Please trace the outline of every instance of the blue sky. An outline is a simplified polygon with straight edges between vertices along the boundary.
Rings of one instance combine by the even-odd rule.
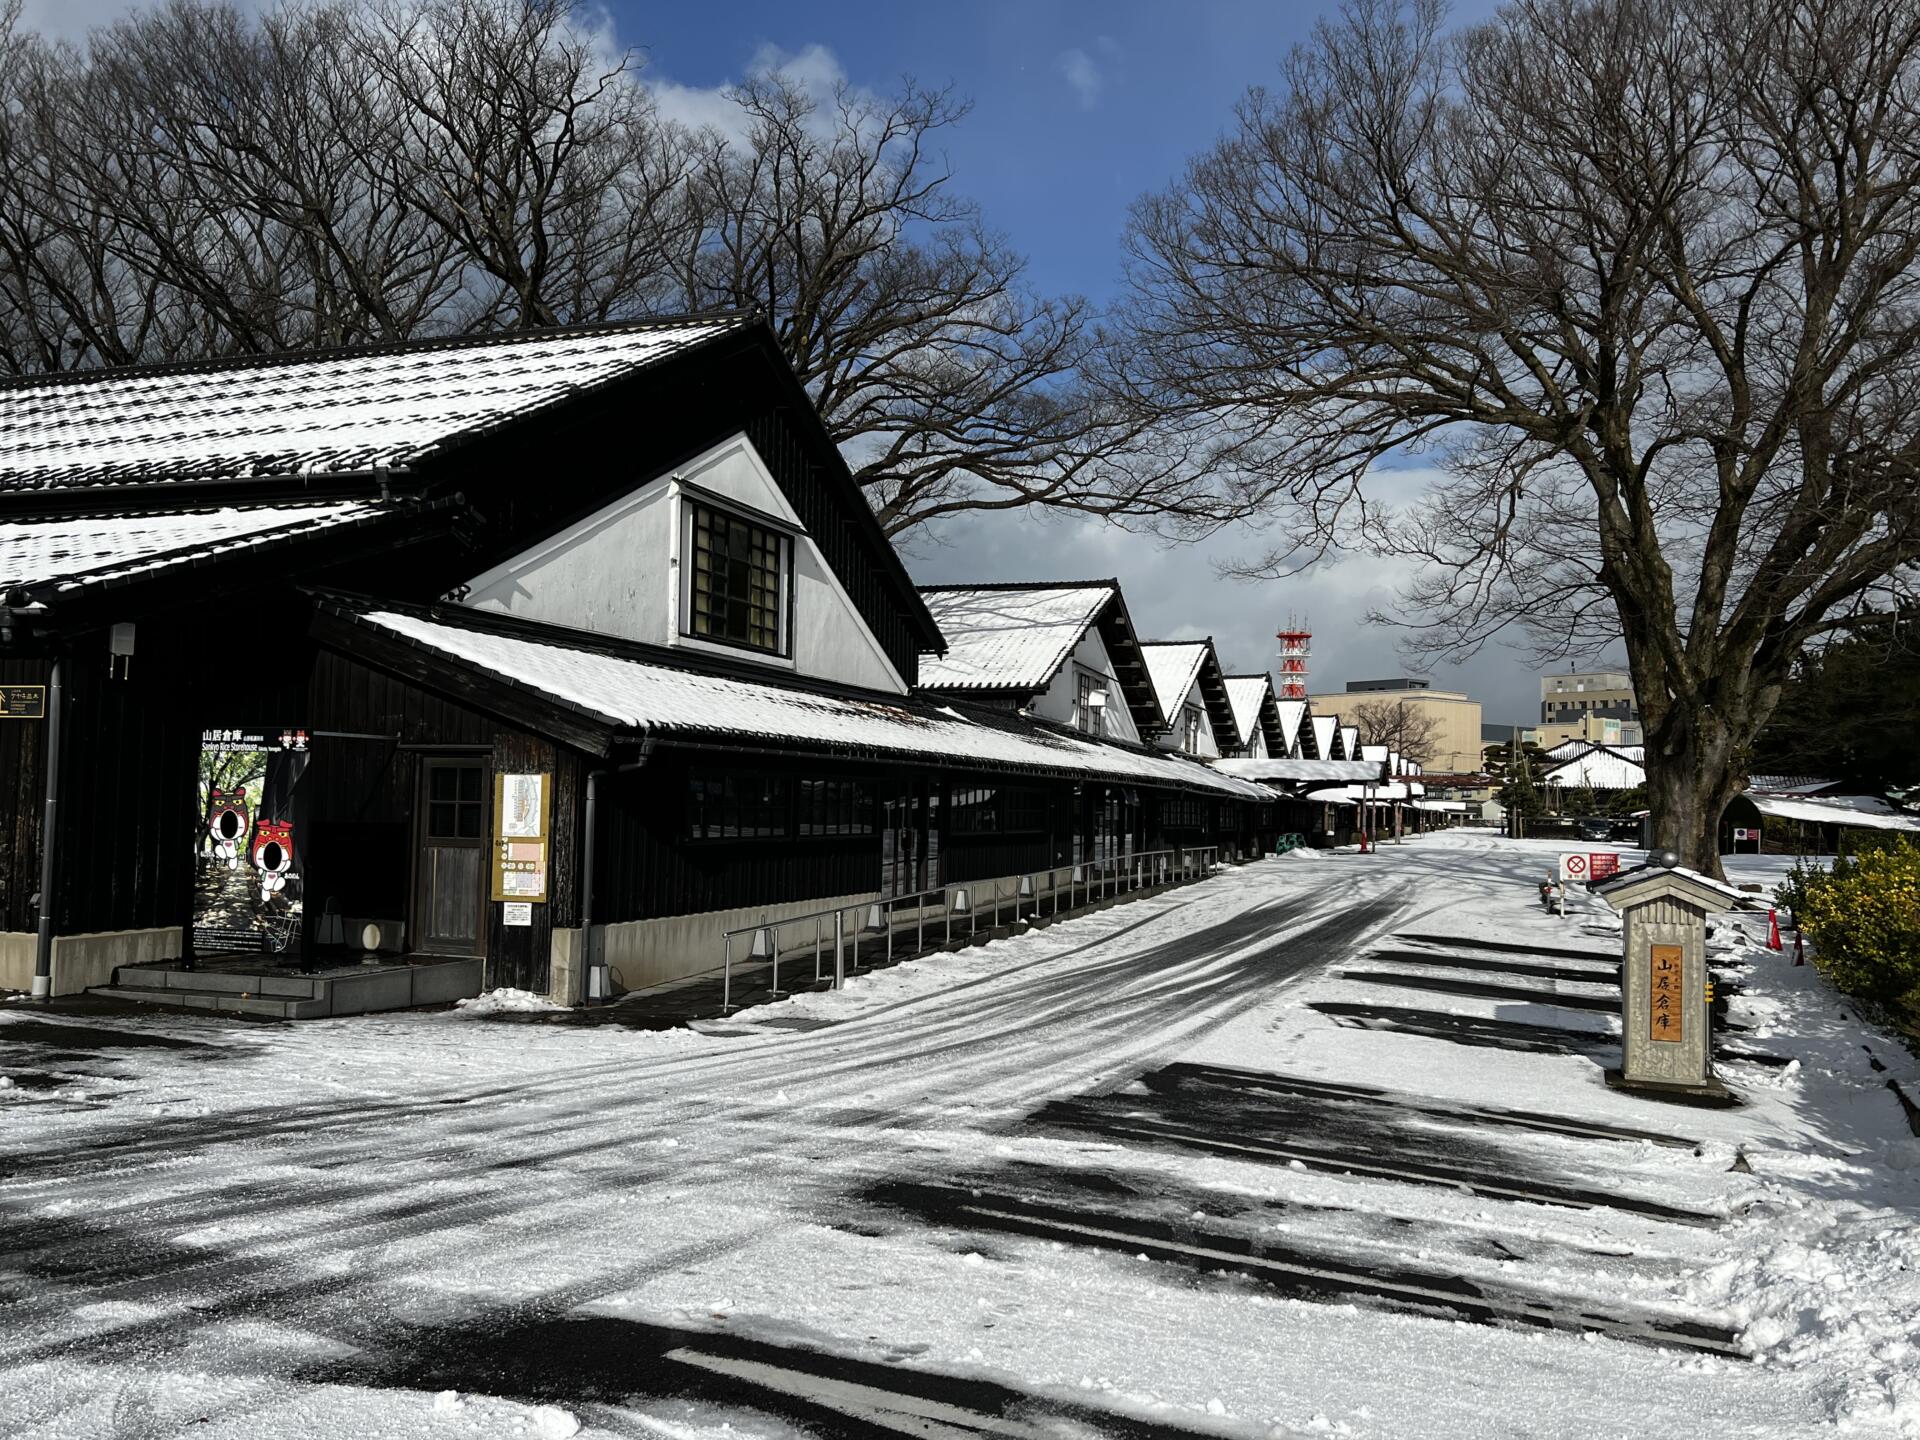
[[[1330,5],[1232,2],[1198,4],[994,3],[674,6],[614,5],[612,12],[620,41],[646,51],[648,83],[695,118],[706,97],[773,51],[813,74],[841,74],[854,84],[884,91],[904,75],[969,96],[975,109],[944,141],[958,190],[980,201],[987,219],[1028,256],[1037,287],[1105,300],[1115,293],[1128,206],[1143,192],[1162,186],[1231,125],[1234,102],[1252,85],[1277,83],[1281,60]],[[1338,690],[1348,680],[1401,674],[1393,632],[1363,623],[1366,609],[1390,598],[1397,574],[1377,561],[1353,559],[1287,584],[1249,585],[1217,577],[1215,560],[1260,546],[1257,537],[1228,533],[1197,547],[1172,547],[1104,525],[998,516],[956,523],[908,542],[908,564],[923,582],[1119,576],[1142,631],[1162,639],[1212,634],[1228,666],[1248,670],[1270,665],[1273,632],[1289,612],[1304,614],[1315,630],[1314,687]],[[1435,687],[1463,688],[1483,700],[1488,721],[1526,720],[1537,712],[1538,679],[1519,655],[1497,649],[1431,677]],[[1456,6],[1456,15],[1472,17],[1491,5]]]
[[[1030,278],[1041,290],[1110,299],[1118,281],[1121,236],[1132,200],[1175,179],[1185,162],[1230,127],[1234,103],[1251,85],[1276,83],[1284,54],[1332,4],[1203,0],[1180,3],[985,3],[766,3],[756,0],[662,6],[615,0],[607,9],[613,43],[645,52],[645,80],[669,110],[696,121],[721,114],[720,90],[771,56],[820,84],[841,76],[858,86],[886,92],[908,73],[927,86],[951,85],[975,107],[944,139],[956,184],[1030,260]],[[1028,515],[957,521],[905,544],[907,563],[922,582],[1119,576],[1140,629],[1154,639],[1213,635],[1228,666],[1246,671],[1270,666],[1274,631],[1289,614],[1304,615],[1315,631],[1314,688],[1338,691],[1347,680],[1403,674],[1394,632],[1364,623],[1367,607],[1389,601],[1399,573],[1377,560],[1350,559],[1285,584],[1246,585],[1215,574],[1218,559],[1263,548],[1258,536],[1229,532],[1194,547],[1172,547],[1104,525]],[[1461,688],[1483,700],[1489,722],[1524,720],[1537,713],[1538,679],[1521,656],[1494,649],[1462,665],[1433,672],[1435,688]],[[75,38],[128,9],[127,0],[26,0],[27,22]],[[1456,0],[1455,18],[1474,19],[1492,10],[1491,0]]]
[[[957,181],[1030,258],[1036,284],[1102,298],[1112,290],[1126,207],[1142,190],[1160,185],[1228,125],[1233,100],[1251,84],[1270,82],[1288,45],[1307,34],[1320,7],[1279,3],[1160,4],[924,3],[814,5],[733,3],[707,6],[613,5],[620,37],[648,52],[650,78],[706,88],[736,77],[765,46],[793,56],[818,46],[830,52],[853,82],[883,90],[905,73],[928,85],[950,84],[975,102],[974,113],[946,139]]]

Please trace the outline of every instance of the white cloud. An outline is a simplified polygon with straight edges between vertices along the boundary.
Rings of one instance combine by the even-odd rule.
[[[786,75],[816,104],[816,121],[825,128],[833,123],[831,102],[837,90],[848,82],[845,68],[831,49],[815,42],[791,53],[772,45],[763,45],[744,65],[741,77],[774,73]],[[745,120],[741,110],[728,99],[727,93],[737,78],[728,78],[712,86],[686,86],[649,70],[642,75],[642,84],[654,96],[662,115],[692,127],[710,127],[735,140],[743,137]]]
[[[1097,107],[1103,94],[1117,73],[1122,52],[1118,42],[1110,36],[1099,36],[1092,42],[1091,51],[1076,46],[1063,52],[1056,58],[1055,66],[1075,96],[1082,109],[1091,110]]]
[[[1246,582],[1221,577],[1215,563],[1259,551],[1264,538],[1241,528],[1197,544],[1173,546],[1087,518],[985,515],[955,519],[932,538],[908,538],[910,571],[922,583],[1010,580],[1119,578],[1136,626],[1145,639],[1185,639],[1211,635],[1227,669],[1244,673],[1277,668],[1275,631],[1293,614],[1314,634],[1309,685],[1316,692],[1341,691],[1347,681],[1409,674],[1396,646],[1401,632],[1365,620],[1370,608],[1387,606],[1409,573],[1406,564],[1348,555],[1286,581]],[[1511,651],[1493,647],[1459,666],[1440,666],[1428,677],[1435,688],[1461,689],[1482,702],[1487,723],[1524,723],[1537,713],[1538,682],[1529,662]]]

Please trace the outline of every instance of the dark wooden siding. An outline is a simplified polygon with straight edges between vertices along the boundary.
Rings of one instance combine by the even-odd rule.
[[[888,768],[663,748],[638,772],[609,775],[602,783],[595,908],[596,921],[609,923],[859,893],[879,888],[880,834],[739,840],[688,840],[688,779],[693,771],[735,769],[782,776],[845,776],[877,784],[896,772]]]

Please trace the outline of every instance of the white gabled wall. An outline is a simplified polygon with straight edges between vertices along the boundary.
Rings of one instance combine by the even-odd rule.
[[[749,516],[760,515],[793,532],[802,531],[798,516],[748,439],[740,434],[668,473],[651,477],[614,502],[470,581],[464,603],[474,608],[643,642],[724,655],[778,670],[900,695],[907,687],[811,538],[796,532],[792,548],[792,614],[788,617],[791,657],[778,657],[681,636],[679,619],[685,604],[679,559],[685,544],[683,484],[716,497]]]
[[[1166,718],[1171,728],[1155,742],[1159,749],[1184,753],[1185,713],[1188,707],[1196,709],[1199,715],[1198,738],[1198,749],[1192,753],[1204,758],[1219,758],[1220,754],[1203,694],[1201,690],[1200,675],[1205,669],[1201,666],[1181,703]]]
[[[1048,689],[1029,703],[1025,710],[1034,716],[1070,726],[1077,723],[1078,672],[1084,670],[1104,677],[1107,696],[1105,732],[1106,737],[1139,743],[1139,733],[1108,653],[1097,629],[1090,628],[1054,677]]]

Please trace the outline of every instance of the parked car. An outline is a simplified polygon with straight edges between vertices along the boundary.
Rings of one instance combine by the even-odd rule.
[[[1588,817],[1580,819],[1576,822],[1576,835],[1581,841],[1598,842],[1606,842],[1613,838],[1613,824],[1610,820],[1600,817]]]

